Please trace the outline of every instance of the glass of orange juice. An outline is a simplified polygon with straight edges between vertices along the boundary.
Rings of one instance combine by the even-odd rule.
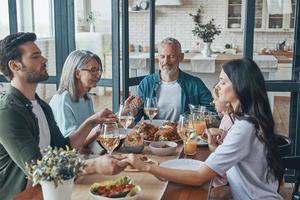
[[[184,141],[184,151],[185,155],[195,155],[197,152],[197,142],[196,135],[195,133],[191,133],[186,141]]]
[[[197,151],[197,143],[195,130],[192,123],[192,115],[186,113],[181,115],[180,116],[178,124],[177,131],[179,135],[183,141],[184,147],[184,153],[187,155],[195,155]]]

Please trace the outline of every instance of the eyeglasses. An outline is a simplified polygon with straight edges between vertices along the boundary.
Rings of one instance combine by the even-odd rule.
[[[102,68],[94,67],[90,68],[92,69],[85,69],[87,68],[79,69],[83,71],[87,71],[91,74],[94,75],[98,74],[102,75],[103,71]]]

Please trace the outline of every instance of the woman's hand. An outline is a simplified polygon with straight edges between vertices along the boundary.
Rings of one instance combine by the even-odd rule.
[[[88,144],[89,145],[98,138],[98,137],[100,133],[98,126],[95,127],[91,130],[89,134],[86,138],[83,144],[83,148],[87,148],[86,147],[88,148]]]
[[[141,171],[143,171],[148,172],[150,169],[150,165],[142,161],[138,155],[130,154],[126,154],[128,155],[124,155],[122,160],[119,163],[120,166],[123,166],[125,162],[126,163],[127,163],[131,165],[135,168]]]
[[[218,143],[218,139],[221,135],[223,131],[222,129],[216,128],[209,128],[211,129],[206,129],[206,130],[205,134],[206,133],[208,137],[208,144],[210,151],[215,151],[216,147],[217,149]]]
[[[94,122],[94,124],[98,124],[106,122],[116,122],[117,120],[117,116],[110,110],[106,108],[102,110],[101,110],[93,115],[91,117]]]

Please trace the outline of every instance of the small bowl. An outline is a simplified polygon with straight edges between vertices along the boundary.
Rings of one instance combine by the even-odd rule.
[[[175,152],[177,145],[177,143],[169,141],[154,141],[156,142],[151,142],[149,145],[149,147],[152,153],[156,155],[162,156],[166,156],[171,155]],[[166,146],[168,147],[163,147]]]
[[[135,146],[125,145],[125,142],[123,146],[122,145],[122,150],[127,152],[128,153],[132,153],[139,154],[143,152],[144,146],[145,145]]]

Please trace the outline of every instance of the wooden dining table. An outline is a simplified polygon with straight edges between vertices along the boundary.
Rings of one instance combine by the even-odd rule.
[[[158,178],[147,173],[141,172],[132,173],[128,172],[122,172],[121,174],[113,176],[105,176],[96,174],[88,175],[84,175],[78,178],[75,182],[72,192],[71,200],[86,200],[93,199],[89,193],[89,189],[92,183],[105,179],[110,179],[122,176],[123,175],[127,175],[133,178],[142,188],[141,194],[140,194],[138,199],[149,200],[158,200],[156,199],[168,200],[172,199],[173,200],[206,200],[209,198],[211,187],[211,183],[208,183],[202,186],[190,186],[168,182],[158,179]],[[24,200],[28,199],[35,200],[43,200],[42,190],[40,185],[36,185],[36,186],[28,188],[23,191],[16,196],[14,200]],[[196,155],[192,156],[185,156],[182,152],[182,145],[179,145],[178,149],[177,147],[178,154],[177,158],[185,158],[194,159],[202,161],[208,157],[210,153],[208,147],[198,147]],[[160,158],[155,156],[151,156],[151,158],[155,158],[160,162],[166,158]],[[145,154],[149,153],[147,149]]]

